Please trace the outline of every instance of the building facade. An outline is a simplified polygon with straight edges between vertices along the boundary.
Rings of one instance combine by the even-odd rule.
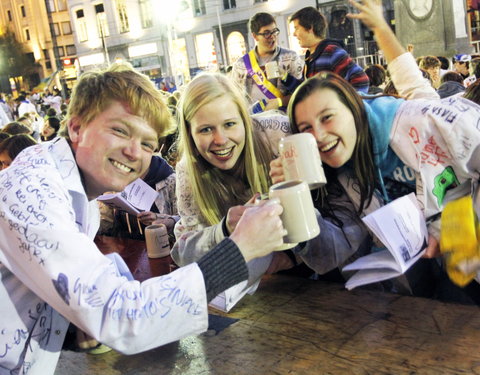
[[[74,61],[76,56],[76,49],[66,0],[0,0],[0,24],[3,33],[7,30],[15,34],[16,40],[22,44],[24,51],[37,66],[37,71],[25,80],[24,87],[15,89],[30,89],[40,84],[42,80],[60,88],[64,78],[70,80],[76,80],[76,71],[72,71],[68,63]],[[63,61],[67,62],[66,70],[63,69]],[[47,85],[43,84],[38,87],[45,89]]]
[[[103,67],[116,61],[129,61],[138,70],[146,74],[153,80],[157,80],[167,74],[169,61],[167,56],[168,52],[167,24],[162,21],[166,14],[157,12],[154,5],[162,1],[138,0],[133,1],[119,0],[92,1],[88,0],[68,0],[69,10],[75,37],[75,43],[78,55],[78,67],[80,73],[95,68]]]
[[[68,0],[79,60],[79,70],[83,71],[119,60],[126,60],[155,80],[171,77],[178,83],[188,79],[200,71],[222,71],[254,46],[254,41],[248,30],[248,19],[257,12],[269,12],[275,16],[280,30],[279,45],[303,53],[299,47],[289,28],[288,17],[297,10],[306,6],[316,7],[325,15],[329,24],[328,36],[343,40],[349,53],[362,65],[380,62],[381,58],[371,32],[358,21],[348,19],[345,14],[354,10],[346,0],[147,0]],[[461,30],[467,26],[467,3],[474,0],[431,0],[427,1],[403,0],[383,0],[386,19],[396,31],[402,42],[415,44],[417,53],[421,54],[446,52],[450,57],[453,53],[464,52],[470,48],[470,38]],[[412,15],[419,3],[434,9],[418,17]],[[438,42],[433,46],[432,39]]]

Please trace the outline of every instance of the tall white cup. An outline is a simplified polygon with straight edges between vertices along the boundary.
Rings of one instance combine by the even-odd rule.
[[[167,227],[163,224],[155,224],[145,227],[145,236],[147,253],[148,257],[152,258],[156,258],[168,256],[170,253],[170,248]]]
[[[285,243],[297,243],[305,241],[315,237],[320,233],[320,229],[318,223],[315,213],[313,202],[309,188],[306,182],[295,180],[281,182],[271,186],[269,190],[269,199],[278,198],[283,209],[281,219],[284,227],[287,231],[287,235],[283,238]]]
[[[326,183],[326,179],[319,152],[317,143],[313,135],[309,133],[301,133],[287,136],[281,139],[279,143],[279,150],[282,162],[285,180],[299,180],[307,182],[310,189],[314,189],[324,185]]]
[[[267,79],[275,79],[280,77],[281,75],[277,61],[270,61],[265,64],[265,69],[267,77]]]

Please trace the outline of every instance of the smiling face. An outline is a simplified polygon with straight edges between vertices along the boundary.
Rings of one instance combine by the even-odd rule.
[[[292,21],[294,30],[293,34],[297,39],[299,44],[302,48],[306,48],[310,49],[316,46],[319,42],[312,29],[308,30],[304,27],[300,25],[299,21],[296,19]]]
[[[245,146],[245,127],[237,106],[229,96],[222,96],[201,107],[195,114],[190,122],[191,134],[197,150],[204,159],[213,166],[225,171],[230,170],[235,166]]]
[[[357,133],[354,118],[350,110],[340,100],[337,94],[331,89],[324,88],[315,90],[307,97],[296,105],[295,110],[295,119],[299,132],[308,132],[314,135],[319,149],[322,161],[333,168],[338,168],[342,166],[350,160],[354,151],[357,139]]]
[[[260,55],[269,54],[274,52],[277,46],[278,34],[273,34],[276,29],[277,31],[277,25],[274,23],[266,26],[261,27],[258,33],[252,33],[253,37],[257,43],[257,50]],[[272,34],[267,38],[264,36],[258,34],[265,34],[263,33]]]
[[[84,186],[89,199],[93,199],[107,191],[121,191],[130,183],[145,173],[149,166],[153,152],[158,147],[157,134],[153,128],[142,118],[132,114],[125,105],[114,101],[107,109],[94,118],[90,123],[82,126],[78,118],[72,118],[68,124],[68,131],[77,164],[82,173]]]

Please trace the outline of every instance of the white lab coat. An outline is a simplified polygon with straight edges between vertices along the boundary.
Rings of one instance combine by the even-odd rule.
[[[119,256],[114,261],[102,255],[92,240],[98,228],[99,218],[96,201],[88,202],[72,152],[66,140],[58,139],[31,147],[23,151],[8,168],[0,173],[0,374],[22,373],[47,375],[54,373],[69,320],[101,342],[121,352],[128,354],[139,352],[206,330],[208,323],[207,300],[203,277],[198,265],[194,263],[165,276],[151,279],[142,283],[130,280],[132,276]],[[126,272],[126,277],[119,274],[119,268]]]

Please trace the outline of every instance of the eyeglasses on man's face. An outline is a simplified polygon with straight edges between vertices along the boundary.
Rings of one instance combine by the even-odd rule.
[[[273,36],[277,36],[280,32],[281,31],[277,28],[276,28],[272,30],[268,30],[262,33],[256,33],[256,35],[258,35],[262,36],[267,39],[272,37]]]

